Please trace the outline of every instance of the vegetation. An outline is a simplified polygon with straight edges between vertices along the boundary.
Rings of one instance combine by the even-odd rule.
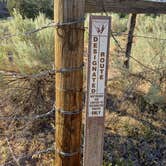
[[[44,114],[52,109],[54,101],[54,76],[48,75],[48,77],[40,78],[35,78],[24,77],[28,74],[33,74],[47,70],[53,69],[54,59],[53,61],[54,49],[54,33],[51,27],[40,32],[29,35],[25,35],[25,33],[38,28],[51,22],[44,14],[40,14],[34,20],[22,17],[16,10],[13,14],[13,19],[1,22],[0,27],[0,37],[6,37],[0,41],[0,72],[0,96],[0,116],[24,116],[29,117],[31,120],[26,119],[10,121],[1,121],[0,126],[0,146],[3,147],[0,151],[0,165],[5,162],[13,165],[16,163],[12,159],[7,147],[5,135],[8,137],[11,148],[17,146],[14,151],[17,155],[15,156],[24,156],[25,153],[28,157],[20,158],[18,162],[22,165],[30,164],[31,165],[41,164],[40,161],[42,161],[42,164],[49,165],[54,163],[52,150],[48,155],[41,156],[40,153],[35,155],[34,152],[44,150],[53,146],[54,142],[53,132],[54,124],[54,116],[50,116],[37,120],[33,120],[33,116]],[[15,77],[15,72],[21,76]],[[13,136],[14,141],[11,141],[11,136]],[[19,131],[20,126],[24,127]],[[10,38],[9,36],[14,34],[14,36]]]
[[[124,62],[123,53],[121,53],[121,49],[117,46],[116,42],[112,41],[112,48],[110,52],[112,58],[111,63],[109,76],[108,91],[109,94],[107,102],[107,107],[110,112],[106,116],[107,122],[106,126],[107,130],[105,138],[105,149],[110,149],[111,152],[105,154],[105,158],[109,166],[110,160],[113,165],[157,165],[165,165],[164,158],[164,151],[162,147],[165,143],[166,136],[163,127],[165,126],[166,102],[166,67],[165,40],[161,40],[166,38],[166,31],[164,21],[166,16],[162,15],[154,17],[143,15],[138,16],[135,32],[135,36],[133,46],[132,53],[132,57],[130,62],[131,66],[130,70],[126,70],[122,67]],[[117,39],[123,49],[125,47],[126,33],[121,30],[115,30],[123,34],[117,37]],[[125,21],[125,19],[120,19],[118,23]],[[123,28],[119,29],[126,29],[127,21]],[[113,25],[117,23],[113,21]]]
[[[6,35],[14,34],[19,35],[8,39],[6,38],[5,40],[1,41],[0,50],[1,50],[0,54],[0,58],[3,59],[0,63],[0,69],[5,68],[12,71],[14,66],[16,72],[17,71],[23,73],[31,73],[38,72],[42,70],[51,69],[53,68],[54,40],[54,35],[53,29],[50,28],[40,32],[29,35],[27,35],[27,36],[23,33],[31,31],[38,28],[51,22],[50,20],[46,18],[43,14],[41,14],[33,20],[31,19],[23,19],[23,18],[18,12],[14,11],[13,15],[14,19],[11,20],[4,23],[0,25],[1,29],[0,32],[2,36]],[[8,61],[9,57],[9,54],[11,54],[13,59],[13,63],[12,63]]]
[[[14,8],[20,12],[23,17],[33,18],[34,19],[40,12],[45,13],[46,16],[50,18],[54,17],[53,16],[53,0],[18,0],[20,1],[16,0],[9,0],[7,4],[8,4],[8,7],[11,13],[12,13]]]
[[[166,65],[166,54],[165,56],[166,48],[166,44],[165,40],[161,40],[166,38],[166,26],[165,28],[166,20],[166,16],[164,15],[156,16],[155,18],[153,17],[143,15],[138,17],[137,22],[136,34],[140,34],[138,35],[143,36],[145,37],[139,38],[139,37],[134,40],[136,41],[135,43],[133,51],[133,55],[141,62],[153,68],[154,69],[164,68]],[[146,36],[150,36],[153,38],[146,38]],[[137,70],[139,69],[135,67],[133,70]],[[141,53],[140,55],[140,50],[142,50]],[[157,38],[158,38],[158,40],[154,39]],[[135,66],[135,63],[132,65]]]
[[[133,44],[132,55],[137,61],[131,58],[131,69],[127,70],[123,68],[124,58],[124,52],[118,47],[116,42],[111,38],[111,44],[108,80],[108,93],[106,119],[106,126],[104,152],[104,166],[119,166],[152,165],[156,166],[161,165],[165,166],[165,156],[166,134],[165,130],[166,112],[166,56],[165,51],[166,45],[165,40],[159,40],[166,38],[165,16],[163,15],[153,17],[144,15],[140,15],[138,19],[135,31],[134,43]],[[2,117],[12,117],[14,121],[3,121],[0,124],[0,155],[0,164],[2,164],[10,162],[11,166],[15,164],[6,140],[9,139],[10,145],[16,158],[26,155],[26,157],[18,160],[21,165],[54,165],[54,152],[43,154],[34,154],[34,152],[48,149],[54,145],[54,115],[52,114],[47,117],[39,119],[33,119],[34,116],[44,114],[51,110],[55,99],[54,92],[54,75],[44,71],[53,69],[54,59],[54,31],[52,27],[30,35],[25,35],[25,32],[38,28],[51,22],[44,14],[39,13],[39,16],[33,19],[26,15],[22,16],[16,9],[13,13],[13,19],[0,23],[0,38],[5,39],[0,41],[0,122]],[[112,31],[123,49],[126,43],[127,17],[120,18],[118,14],[111,14],[112,18]],[[20,120],[15,117],[30,117],[31,120],[26,119]],[[88,34],[86,30],[86,43]],[[150,35],[153,38],[145,38]],[[85,54],[85,64],[87,57]],[[14,37],[9,36],[14,34]],[[35,74],[40,73],[40,75]]]

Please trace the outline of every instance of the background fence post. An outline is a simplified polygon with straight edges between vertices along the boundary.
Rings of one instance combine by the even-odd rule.
[[[59,70],[63,69],[63,72],[56,73],[56,103],[55,101],[56,109],[56,146],[56,155],[55,166],[80,166],[80,153],[81,137],[81,133],[82,113],[81,115],[82,107],[83,73],[82,65],[83,65],[84,38],[84,23],[83,25],[84,17],[84,0],[54,0],[54,15],[56,23],[65,23],[65,25],[56,28],[55,35],[55,69]]]
[[[128,69],[129,69],[129,65],[131,52],[133,39],[134,29],[135,29],[136,21],[137,14],[130,14],[129,18],[128,27],[128,35],[126,49],[125,51],[126,61],[124,62],[124,66]]]

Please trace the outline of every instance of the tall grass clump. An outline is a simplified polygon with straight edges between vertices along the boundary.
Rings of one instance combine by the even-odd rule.
[[[139,15],[137,19],[137,23],[135,31],[135,35],[139,37],[134,37],[134,43],[132,51],[132,56],[137,59],[140,63],[139,63],[135,61],[131,60],[131,70],[134,72],[142,72],[146,81],[149,82],[149,87],[148,92],[144,97],[145,101],[149,104],[153,111],[157,109],[158,110],[160,109],[165,110],[166,96],[165,97],[166,87],[166,75],[165,77],[166,69],[166,16],[164,15],[160,15],[155,17],[143,15]]]
[[[165,15],[161,15],[154,17],[144,15],[140,15],[137,19],[137,23],[135,31],[135,34],[141,36],[145,36],[145,38],[143,37],[139,37],[135,38],[134,42],[135,42],[132,52],[133,56],[146,65],[147,65],[153,68],[154,69],[165,68],[166,66],[166,40],[162,40],[162,39],[166,39],[166,17]],[[133,70],[138,70],[140,71],[142,67],[137,64],[133,62],[132,61],[133,66]],[[154,38],[154,39],[150,38],[146,38],[146,36],[149,36]],[[160,39],[155,39],[157,38],[159,38]]]
[[[4,69],[7,65],[10,70],[13,70],[13,68],[18,71],[22,73],[31,73],[38,72],[41,70],[49,69],[52,68],[53,63],[54,43],[54,35],[53,28],[49,28],[36,33],[31,34],[29,35],[25,35],[26,32],[29,32],[51,22],[48,18],[46,18],[44,14],[39,14],[34,20],[26,18],[24,19],[21,15],[21,14],[16,11],[15,10],[13,14],[13,18],[2,25],[1,24],[0,36],[9,36],[14,34],[16,36],[14,36],[10,38],[6,38],[5,40],[1,40],[0,50],[1,58],[1,69],[3,66],[3,64],[5,64]],[[13,63],[9,63],[8,60],[8,54],[11,54],[13,58]]]

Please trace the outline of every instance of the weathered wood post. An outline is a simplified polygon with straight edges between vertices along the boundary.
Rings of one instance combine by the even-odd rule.
[[[128,69],[129,69],[131,52],[133,40],[133,36],[136,23],[136,20],[137,14],[130,14],[128,25],[128,35],[126,49],[125,51],[126,61],[124,62],[124,66]]]
[[[104,118],[105,114],[106,94],[106,83],[107,77],[108,59],[109,51],[110,29],[110,17],[102,16],[90,16],[89,38],[89,42],[88,61],[88,70],[87,83],[86,106],[86,119],[85,132],[84,155],[84,166],[102,166],[103,160],[103,154],[104,132]]]
[[[56,147],[55,166],[80,166],[80,153],[81,137],[81,133],[82,113],[81,115],[82,107],[82,98],[83,76],[83,60],[84,38],[83,22],[84,20],[84,0],[54,0],[55,18],[55,22],[60,24],[60,26],[56,28],[55,35],[55,68],[59,71],[56,75],[56,103],[55,101],[56,109],[56,144],[55,149]]]

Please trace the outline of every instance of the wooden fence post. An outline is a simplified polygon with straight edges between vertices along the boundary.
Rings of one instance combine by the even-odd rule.
[[[124,66],[128,69],[129,69],[129,65],[131,52],[133,39],[134,29],[135,29],[136,21],[137,14],[131,14],[129,18],[128,31],[128,36],[126,48],[125,53],[126,58],[127,58],[125,62],[124,61]]]
[[[84,0],[54,0],[55,20],[56,23],[64,23],[56,28],[55,35],[55,69],[62,72],[56,73],[56,103],[55,101],[56,109],[56,134],[55,138],[56,143],[55,148],[56,148],[55,163],[56,166],[80,166],[80,151],[81,139],[82,107],[83,73],[83,66],[84,32],[83,26],[84,16]]]

